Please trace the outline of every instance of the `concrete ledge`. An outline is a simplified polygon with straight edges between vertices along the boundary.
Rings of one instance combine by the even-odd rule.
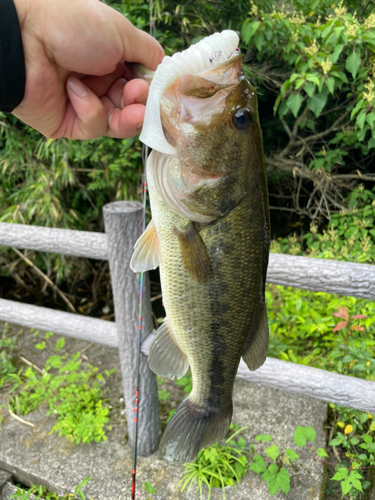
[[[53,416],[45,417],[45,406],[23,418],[35,424],[32,428],[12,418],[5,407],[0,408],[0,413],[4,416],[0,429],[0,468],[11,472],[14,480],[26,485],[41,484],[56,492],[73,492],[76,486],[88,476],[93,477],[83,490],[88,500],[130,500],[132,452],[125,439],[127,431],[124,417],[117,415],[113,429],[108,435],[108,441],[77,446],[54,434],[50,436],[49,432],[56,420]],[[304,454],[294,445],[293,436],[296,425],[306,426],[311,425],[317,432],[316,447],[325,447],[325,436],[323,425],[326,418],[326,404],[322,401],[237,379],[234,388],[234,422],[241,426],[249,426],[243,435],[249,444],[254,443],[255,435],[266,433],[273,435],[282,452],[287,448],[295,449],[301,456],[300,464],[291,470],[292,486],[287,500],[322,500],[320,492],[324,490],[323,465],[319,462],[311,460],[311,453]],[[156,453],[149,457],[138,457],[136,499],[140,493],[143,500],[151,497],[145,492],[144,481],[150,482],[157,491],[152,500],[198,500],[200,495],[191,490],[182,494],[176,487],[180,479],[183,468],[160,459]],[[62,352],[71,355],[84,349],[90,363],[103,370],[114,368],[117,372],[111,380],[110,395],[114,404],[122,395],[122,381],[117,348],[94,344],[87,350],[89,345],[81,340],[66,338],[66,343]],[[226,488],[226,500],[270,500],[267,485],[250,470],[238,488]],[[10,325],[10,333],[18,336],[20,354],[41,368],[51,353],[46,349],[41,351],[34,346],[40,341],[25,329],[20,332],[18,326]],[[222,500],[222,490],[212,492],[212,500]],[[271,499],[284,500],[286,496],[280,493]],[[5,397],[0,395],[0,405],[5,403]],[[56,343],[60,337],[56,334],[52,339]]]
[[[127,429],[117,429],[109,433],[107,442],[76,446],[65,439],[48,434],[54,422],[54,416],[46,417],[42,408],[30,414],[25,418],[36,425],[34,429],[14,420],[3,407],[4,419],[0,431],[0,467],[12,473],[15,479],[25,484],[41,484],[56,492],[71,492],[87,476],[93,477],[84,489],[86,497],[96,500],[130,500],[132,457],[130,446],[120,443]],[[314,399],[292,394],[243,381],[236,380],[234,395],[234,422],[242,426],[249,426],[243,435],[250,444],[258,433],[267,433],[273,435],[275,444],[279,445],[282,452],[286,448],[295,449],[302,458],[291,472],[291,488],[287,500],[321,500],[324,487],[322,462],[310,460],[311,454],[308,450],[296,447],[292,438],[296,425],[311,425],[317,432],[315,447],[325,447],[325,434],[322,427],[326,417],[326,404]],[[138,458],[137,489],[145,499],[144,481],[149,481],[157,491],[153,500],[190,500],[200,498],[193,490],[182,493],[176,489],[183,468],[160,459],[157,454]],[[231,500],[269,500],[268,486],[250,470],[239,487],[226,489],[226,499]],[[222,498],[222,493],[219,489],[212,494],[212,499]],[[280,493],[272,497],[276,500],[285,499],[284,495]],[[8,500],[3,496],[0,500]]]
[[[11,480],[11,474],[8,472],[1,469],[0,470],[0,495],[3,490],[7,483],[7,482]]]
[[[0,494],[0,500],[9,500],[13,494],[17,493],[17,487],[9,482],[7,482],[3,490]],[[35,495],[31,494],[30,495],[27,500],[34,500],[36,499]]]

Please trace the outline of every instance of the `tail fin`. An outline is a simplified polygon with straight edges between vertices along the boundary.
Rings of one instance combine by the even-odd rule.
[[[179,406],[167,426],[162,437],[160,448],[160,453],[162,457],[171,462],[178,462],[183,463],[194,460],[200,449],[222,439],[227,435],[232,415],[232,406],[229,413],[225,414],[214,411],[208,411],[194,404],[188,396]]]

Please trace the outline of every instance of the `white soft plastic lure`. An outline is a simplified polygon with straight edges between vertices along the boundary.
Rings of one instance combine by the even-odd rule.
[[[140,139],[144,144],[161,153],[172,155],[176,152],[174,147],[167,142],[162,127],[160,113],[160,102],[163,94],[167,87],[172,84],[175,79],[186,74],[191,74],[196,75],[208,69],[212,68],[221,64],[237,54],[236,50],[238,46],[239,38],[235,32],[230,30],[224,30],[223,32],[214,34],[204,39],[182,52],[178,52],[171,57],[165,56],[162,62],[158,67],[154,75],[149,91],[145,114],[143,127]]]

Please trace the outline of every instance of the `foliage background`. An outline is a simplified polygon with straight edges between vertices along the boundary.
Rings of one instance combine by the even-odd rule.
[[[375,264],[375,161],[375,17],[371,0],[207,0],[203,2],[155,0],[156,36],[169,56],[217,30],[234,29],[240,33],[245,73],[257,89],[269,188],[273,240],[272,252]],[[141,149],[138,139],[114,140],[106,137],[84,142],[45,138],[10,115],[0,115],[0,221],[103,232],[102,208],[105,203],[119,199],[140,199]],[[270,329],[270,356],[371,380],[375,380],[375,337],[374,302],[273,286],[268,286],[266,294]],[[107,263],[28,251],[22,253],[2,248],[0,252],[0,296],[112,319],[113,307]],[[375,465],[375,419],[373,415],[330,405],[330,446],[342,459],[341,471]],[[142,0],[106,1],[123,13],[140,29],[149,30],[149,4]],[[152,295],[161,294],[155,274],[152,278]],[[360,489],[350,485],[349,498],[360,498]],[[338,314],[349,316],[348,325],[339,328]],[[25,255],[45,274],[44,278],[26,263]],[[54,290],[49,286],[46,277],[55,283]],[[192,383],[180,379],[185,389]],[[156,317],[161,315],[161,307],[155,310]]]
[[[224,0],[200,2],[156,0],[155,7],[156,36],[168,55],[181,50],[205,36],[224,29],[235,29],[240,33],[245,72],[257,89],[269,185],[273,236],[275,240],[274,250],[329,258],[373,262],[374,232],[371,227],[374,211],[368,209],[373,199],[375,132],[374,86],[375,56],[375,17],[369,1],[349,0],[290,0],[286,2],[271,0]],[[105,203],[119,199],[140,199],[141,150],[138,139],[115,140],[107,137],[84,142],[61,139],[46,139],[11,115],[0,115],[0,221],[103,232],[102,208]],[[107,264],[64,256],[24,252],[60,289],[68,301],[62,301],[40,275],[10,249],[0,249],[0,295],[77,311],[85,314],[111,316],[112,307]],[[149,4],[141,0],[106,1],[126,15],[136,27],[149,31]],[[362,214],[356,214],[359,181],[368,201],[360,197]],[[346,247],[342,242],[352,237],[357,251],[344,254]],[[341,251],[329,251],[329,234]],[[285,244],[281,238],[289,234],[295,243]],[[326,231],[341,233],[338,239]]]

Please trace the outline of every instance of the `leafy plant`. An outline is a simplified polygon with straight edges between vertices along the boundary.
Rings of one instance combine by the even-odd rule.
[[[159,401],[165,401],[170,397],[170,393],[165,389],[159,389],[158,392],[158,397]]]
[[[21,370],[17,370],[12,361],[17,345],[17,340],[16,336],[8,336],[9,329],[9,325],[6,323],[0,337],[0,390],[3,389],[11,387],[10,392],[16,389],[21,384],[21,380],[20,376]]]
[[[375,209],[375,188],[367,189],[361,183],[357,189],[352,190],[345,199],[346,209],[340,212],[332,214],[325,229],[320,230],[318,225],[312,223],[309,231],[301,237],[294,235],[274,241],[272,245],[272,251],[280,253],[286,253],[294,255],[306,255],[310,257],[330,259],[371,264],[375,262]]]
[[[10,115],[5,116],[0,113],[0,181],[2,188],[0,192],[0,221],[33,225],[95,231],[103,231],[102,212],[103,204],[120,199],[133,199],[137,197],[142,168],[141,157],[141,145],[136,139],[116,140],[112,138],[105,138],[88,141],[69,141],[65,139],[47,140],[37,132],[19,122]],[[74,304],[77,292],[77,279],[83,281],[93,274],[95,281],[106,270],[107,263],[91,263],[85,260],[50,253],[44,254],[32,251],[27,254],[35,266],[43,271],[51,281],[58,285],[64,283],[73,296],[71,300]],[[30,281],[29,266],[22,260],[17,260],[15,266],[11,264],[14,259],[14,252],[10,249],[2,248],[0,252],[0,276],[12,277],[18,285],[26,288]],[[35,277],[41,288],[46,284],[35,272]],[[100,270],[96,276],[96,268]]]
[[[57,495],[56,493],[48,491],[45,487],[41,486],[37,486],[33,485],[26,491],[18,487],[17,492],[9,498],[15,498],[21,500],[28,500],[31,494],[36,495],[36,499],[55,500],[68,500],[73,498],[75,499],[86,500],[86,497],[83,492],[82,489],[92,477],[87,477],[74,489],[74,494],[61,492],[61,495]]]
[[[350,498],[355,498],[359,492],[363,493],[362,485],[363,477],[357,470],[349,470],[345,467],[339,467],[332,480],[341,482],[342,497],[348,493],[350,494]],[[355,494],[355,496],[352,495]]]
[[[146,490],[149,495],[152,495],[157,493],[157,489],[152,486],[150,482],[145,481],[144,485]]]
[[[192,486],[196,486],[196,492],[199,492],[201,500],[203,497],[203,485],[205,484],[208,488],[208,500],[210,499],[212,487],[221,487],[225,500],[225,487],[234,485],[240,482],[248,469],[247,462],[246,441],[240,438],[237,442],[233,440],[244,428],[238,430],[226,440],[225,445],[220,445],[217,443],[200,451],[195,462],[191,462],[184,464],[185,471],[182,478],[179,483],[182,492],[187,488],[188,492]]]
[[[372,301],[350,297],[340,297],[320,292],[314,292],[272,285],[268,285],[266,289],[266,295],[270,336],[269,356],[342,373],[346,373],[374,381],[375,311],[375,305]],[[336,322],[333,314],[337,312],[340,307],[345,307],[352,315],[368,316],[362,319],[352,320],[359,322],[360,329],[351,330],[348,340],[341,333],[345,331],[333,332]],[[343,352],[346,350],[349,357],[344,358]]]
[[[369,155],[374,156],[375,140],[375,95],[374,90],[375,16],[369,4],[339,0],[304,0],[283,2],[252,0],[250,12],[242,25],[242,42],[246,49],[246,57],[253,65],[248,71],[254,79],[260,79],[264,84],[264,88],[273,90],[276,94],[266,90],[268,100],[272,100],[279,122],[268,128],[271,118],[266,117],[267,122],[264,127],[266,147],[270,154],[266,158],[272,185],[278,181],[278,192],[291,199],[296,212],[316,219],[323,215],[329,220],[332,213],[345,209],[343,186],[353,188],[363,175],[369,181],[372,176],[366,177],[366,164]],[[361,170],[359,174],[348,175],[350,166]],[[275,126],[282,133],[274,134]]]
[[[340,307],[338,311],[332,315],[343,319],[345,321],[340,321],[333,330],[333,332],[344,332],[344,334],[341,338],[341,343],[344,349],[335,349],[329,354],[332,358],[344,355],[344,357],[338,363],[339,368],[340,366],[345,365],[346,376],[347,374],[348,376],[350,368],[354,368],[355,372],[360,374],[360,376],[367,372],[368,375],[375,375],[375,360],[373,357],[373,347],[375,346],[375,342],[366,342],[364,341],[359,344],[350,342],[354,332],[365,332],[365,327],[354,324],[353,320],[364,319],[368,317],[360,313],[349,317],[348,309],[344,307]]]
[[[199,492],[201,500],[203,496],[203,484],[208,487],[208,500],[210,499],[212,487],[218,487],[222,488],[224,500],[225,498],[225,487],[238,484],[250,468],[255,473],[261,475],[262,480],[267,483],[270,497],[281,491],[287,496],[290,489],[290,474],[288,468],[301,457],[292,449],[287,449],[281,453],[279,446],[273,442],[272,436],[268,434],[259,435],[255,437],[256,445],[248,445],[243,438],[234,439],[244,428],[239,429],[222,444],[217,443],[200,451],[195,462],[184,463],[185,470],[179,483],[182,492],[186,487],[188,492],[192,486],[196,486],[196,492]],[[296,445],[300,447],[308,447],[311,452],[311,459],[322,459],[328,456],[323,447],[316,450],[310,445],[315,441],[316,433],[312,426],[305,427],[297,426],[293,438]],[[262,452],[255,453],[256,446],[264,448],[263,443],[270,443]]]
[[[84,370],[79,352],[69,358],[67,353],[63,355],[57,354],[64,347],[64,340],[62,337],[54,346],[55,353],[48,358],[42,373],[38,373],[37,368],[30,365],[25,371],[22,367],[17,373],[12,363],[7,364],[7,372],[0,377],[0,386],[6,387],[5,382],[15,383],[8,391],[10,408],[17,416],[26,415],[36,409],[45,401],[48,406],[47,415],[55,414],[57,421],[50,433],[56,432],[77,443],[106,440],[105,429],[110,429],[109,423],[109,408],[103,400],[104,392],[102,387],[105,382],[103,375],[98,373],[98,369],[89,364]],[[51,344],[49,339],[54,334],[47,332],[43,341],[35,346],[40,349],[45,349],[46,341]],[[107,378],[116,370],[105,370],[104,374]],[[39,335],[38,330],[34,335]]]
[[[251,470],[257,474],[262,474],[262,478],[268,485],[269,493],[271,497],[281,490],[286,496],[290,489],[290,474],[287,468],[292,463],[296,462],[299,456],[293,449],[286,449],[284,453],[280,452],[279,445],[272,444],[265,448],[266,458],[259,454],[255,454],[252,458],[250,465]],[[316,432],[311,426],[305,427],[297,426],[296,430],[293,436],[295,444],[301,447],[306,447],[307,441],[314,442],[316,437]],[[266,434],[256,436],[255,441],[259,443],[264,442],[269,442],[273,439],[271,435]],[[324,449],[319,448],[317,452],[317,456],[327,456]]]
[[[364,474],[368,467],[375,467],[375,415],[343,407],[338,405],[330,404],[333,422],[336,432],[328,445],[334,447],[341,447],[347,457],[347,461],[336,466],[336,473],[331,480],[340,481],[343,495],[349,493],[350,498],[356,498],[358,494],[370,486],[370,482],[365,479]]]
[[[183,388],[184,392],[187,397],[190,393],[192,389],[192,378],[191,374],[187,374],[175,381],[176,385],[182,388]]]

